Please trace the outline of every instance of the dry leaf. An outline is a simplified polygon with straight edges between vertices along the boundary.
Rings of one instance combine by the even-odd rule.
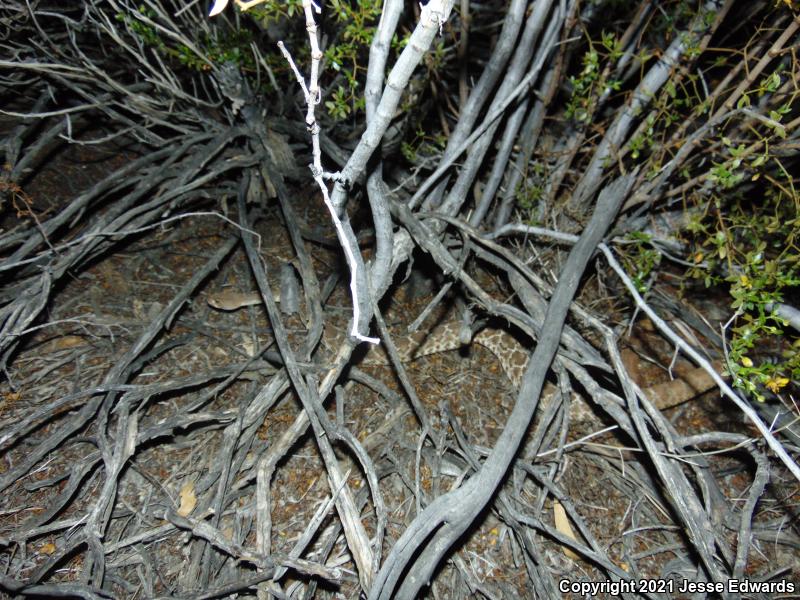
[[[197,503],[193,482],[190,481],[183,484],[180,491],[180,506],[177,511],[178,515],[185,517],[189,515],[194,509]]]
[[[55,349],[64,349],[79,346],[85,345],[86,343],[85,339],[81,336],[67,335],[68,336],[63,336],[55,340]]]
[[[133,313],[137,320],[144,320],[146,314],[144,304],[140,299],[134,297],[133,302]]]
[[[14,392],[8,391],[3,393],[3,400],[10,403],[14,403],[20,400],[22,396],[20,392]]]
[[[566,512],[562,505],[555,499],[553,503],[554,522],[556,528],[559,532],[573,540],[578,541],[572,529]],[[573,560],[578,560],[579,556],[569,548],[563,545],[562,550],[567,557]]]
[[[56,545],[53,543],[46,543],[39,548],[39,553],[47,555],[52,555],[56,550]]]
[[[66,335],[47,341],[42,347],[42,352],[52,352],[86,345],[86,341],[82,336]]]
[[[250,338],[243,335],[243,340],[242,345],[245,351],[249,357],[255,357],[257,348],[256,342]]]

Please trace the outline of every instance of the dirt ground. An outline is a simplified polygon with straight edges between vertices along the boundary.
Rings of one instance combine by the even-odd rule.
[[[187,304],[129,383],[144,390],[170,382],[174,391],[145,396],[138,409],[139,431],[151,428],[205,396],[201,412],[218,424],[207,427],[202,418],[140,444],[121,475],[110,526],[106,571],[119,597],[159,597],[199,576],[212,590],[217,576],[234,566],[217,562],[218,573],[204,571],[188,536],[164,519],[166,509],[181,510],[199,519],[214,509],[205,502],[219,483],[203,477],[226,448],[224,414],[235,415],[239,406],[266,385],[276,366],[260,359],[229,385],[212,394],[208,391],[272,341],[272,331],[261,306],[223,313],[206,304],[208,294],[225,289],[254,290],[244,254],[237,248]],[[87,404],[89,394],[196,269],[231,233],[219,217],[185,219],[121,245],[118,252],[99,258],[54,295],[41,328],[21,347],[0,387],[0,431],[45,414],[23,437],[1,449],[0,476],[22,463],[32,447],[41,444]],[[647,463],[619,430],[608,431],[600,413],[595,422],[572,424],[564,453],[518,457],[533,470],[530,477],[553,480],[616,567],[641,579],[691,578],[683,528],[664,497],[652,490]],[[24,554],[24,568],[6,575],[22,578],[47,567],[50,581],[79,580],[84,558],[78,547],[69,561],[49,566],[48,558],[71,543],[71,529],[89,513],[105,479],[94,423],[73,436],[6,491],[0,503],[0,548]],[[386,553],[424,504],[459,483],[467,473],[437,459],[429,446],[420,447],[420,430],[389,366],[361,366],[361,370],[394,393],[378,393],[365,384],[348,383],[326,405],[328,414],[367,446],[378,472],[391,473],[379,482],[389,520],[383,546]],[[528,540],[521,540],[496,512],[488,509],[432,584],[430,595],[437,598],[459,597],[465,580],[472,596],[498,598],[547,596],[531,587],[520,545],[532,543],[553,579],[603,579],[593,562],[575,555],[530,523]],[[413,384],[439,435],[452,437],[455,422],[474,448],[490,449],[501,433],[515,400],[514,391],[490,351],[474,345],[468,349],[424,357],[408,365]],[[308,433],[277,466],[271,485],[271,549],[277,555],[288,554],[332,493],[314,439]],[[750,537],[751,553],[744,574],[780,573],[779,578],[800,582],[800,540],[797,529],[798,485],[788,476],[770,481],[759,503]],[[293,423],[301,407],[290,388],[266,411],[249,453],[227,482],[234,499],[217,518],[217,527],[235,547],[254,548],[256,458]],[[587,282],[582,299],[588,309],[619,329],[627,367],[643,387],[668,380],[673,350],[643,317],[627,328],[630,310],[595,276]],[[39,215],[57,210],[61,204],[128,159],[125,149],[87,147],[55,155],[24,190]],[[685,436],[720,429],[757,436],[730,405],[712,390],[666,413],[673,427]],[[358,598],[358,575],[331,510],[303,556],[324,556],[322,548],[331,547],[325,565],[343,569],[340,587],[320,586],[315,597]],[[538,514],[538,522],[562,532],[553,519],[562,506],[516,473],[504,483],[504,499],[518,515]],[[753,477],[747,455],[731,452],[707,458],[722,492],[733,504],[746,501]],[[392,331],[400,335],[431,299],[431,287],[400,285],[383,311]],[[257,226],[268,271],[275,274],[291,257],[289,243],[276,208]],[[345,284],[339,280],[326,308],[326,329],[343,331],[351,310]],[[333,248],[318,247],[312,252],[320,282],[342,267]],[[367,484],[351,454],[337,446],[351,488],[360,499]],[[298,193],[298,209],[309,222],[324,223],[316,198]],[[688,297],[683,307],[725,314],[721,299]],[[291,341],[305,334],[304,306],[299,313],[285,317]],[[375,533],[375,512],[368,504],[360,515],[370,537]],[[485,270],[481,282],[502,297],[504,286]],[[157,587],[146,590],[136,572],[156,572]],[[736,548],[739,522],[725,522],[731,547]],[[788,535],[778,544],[768,534],[778,521]],[[291,573],[282,585],[287,593],[306,579]],[[224,214],[224,198],[215,208]],[[662,289],[676,291],[664,280]]]

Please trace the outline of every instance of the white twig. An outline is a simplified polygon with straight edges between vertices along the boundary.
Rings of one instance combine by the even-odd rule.
[[[362,335],[358,330],[358,325],[360,317],[360,311],[358,297],[357,270],[358,266],[350,244],[348,244],[344,234],[341,222],[330,199],[328,188],[323,180],[322,173],[316,172],[314,177],[322,192],[325,204],[329,211],[347,260],[351,272],[350,285],[353,307],[353,316],[351,332],[352,336],[361,341],[365,341],[369,343],[376,344],[380,343],[380,339]]]
[[[309,34],[312,61],[310,79],[307,85],[288,50],[282,42],[278,41],[278,46],[291,68],[303,92],[307,105],[306,123],[311,134],[313,162],[310,166],[314,179],[322,192],[324,203],[328,209],[342,247],[344,251],[350,271],[350,287],[353,309],[353,317],[351,335],[358,340],[378,344],[380,340],[360,333],[358,329],[360,318],[358,278],[358,263],[355,258],[354,251],[347,239],[336,209],[331,200],[325,179],[337,180],[338,174],[326,173],[322,167],[318,125],[315,118],[315,108],[320,100],[320,91],[318,82],[319,66],[322,54],[318,44],[312,8],[319,10],[310,0],[304,0],[303,4],[306,17],[306,27]]]

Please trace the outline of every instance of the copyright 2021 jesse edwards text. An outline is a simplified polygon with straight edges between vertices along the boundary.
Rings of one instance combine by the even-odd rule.
[[[690,594],[703,593],[728,593],[735,594],[752,593],[775,594],[793,594],[797,587],[795,583],[785,580],[763,581],[754,581],[746,579],[731,579],[724,582],[709,582],[688,580],[656,579],[623,580],[615,581],[575,581],[563,578],[559,583],[559,591],[563,593],[570,593],[582,597],[588,596],[595,597],[601,593],[612,597],[632,593]]]

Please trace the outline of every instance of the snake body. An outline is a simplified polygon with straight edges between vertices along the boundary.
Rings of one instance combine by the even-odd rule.
[[[415,332],[395,341],[401,362],[409,362],[425,356],[447,351],[457,350],[462,347],[460,323],[450,321],[439,325],[430,330]],[[496,356],[504,372],[515,388],[519,389],[529,358],[529,351],[513,336],[503,329],[486,327],[475,335],[471,341],[485,347]],[[643,391],[661,411],[679,405],[714,387],[714,382],[709,373],[699,367],[682,372],[678,379],[650,386]],[[207,302],[212,308],[223,311],[234,311],[244,307],[261,304],[262,298],[258,292],[240,292],[233,290],[224,290],[208,295]],[[571,403],[571,418],[579,421],[590,420],[595,414],[586,402],[578,398]],[[390,364],[380,345],[370,350],[364,358],[363,364]],[[543,394],[545,403],[555,392],[551,388]],[[714,368],[719,370],[722,365],[715,363]]]

